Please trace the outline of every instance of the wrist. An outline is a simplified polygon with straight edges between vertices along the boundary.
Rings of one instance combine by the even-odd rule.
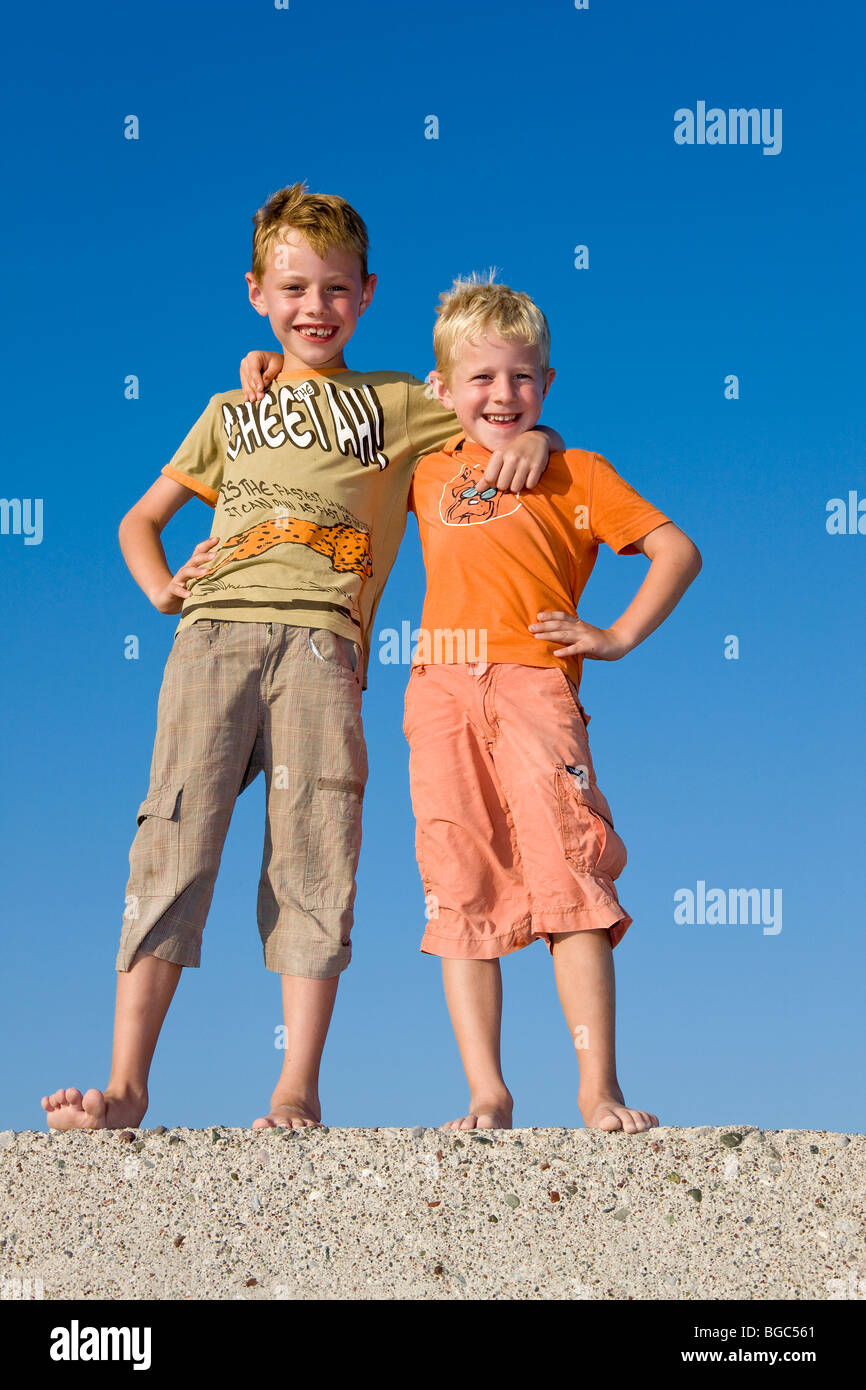
[[[631,652],[638,643],[629,634],[615,624],[607,629],[609,637],[612,638],[616,653],[617,659]]]
[[[167,591],[166,585],[147,593],[151,603],[157,611],[163,614],[169,614],[180,611],[181,601]]]

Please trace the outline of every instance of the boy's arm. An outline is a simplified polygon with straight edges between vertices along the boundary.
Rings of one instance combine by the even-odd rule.
[[[261,350],[252,350],[240,362],[240,375],[245,401],[250,402],[263,399],[266,390],[282,369],[284,358],[283,353]]]
[[[207,572],[208,551],[218,543],[218,537],[213,537],[198,544],[190,560],[173,575],[168,565],[160,536],[167,523],[186,502],[197,493],[168,477],[160,476],[124,517],[119,526],[119,541],[124,558],[133,577],[158,611],[168,614],[180,613],[184,599],[190,595],[185,582]]]
[[[550,427],[538,426],[532,430],[526,431],[512,444],[493,453],[484,474],[485,481],[503,491],[510,490],[514,492],[535,487],[546,470],[551,452],[565,450],[566,445],[561,435]],[[245,401],[262,400],[267,388],[279,374],[284,360],[281,353],[253,350],[241,360],[240,375]],[[449,432],[454,432],[449,424]]]
[[[500,490],[516,492],[531,489],[537,485],[546,470],[551,452],[566,450],[565,442],[556,430],[545,426],[537,426],[530,430],[524,431],[513,443],[493,453],[485,471],[484,480]]]
[[[674,523],[667,521],[631,544],[651,561],[650,567],[636,595],[624,613],[607,629],[600,629],[579,619],[576,615],[559,612],[542,612],[538,621],[528,626],[540,640],[565,642],[569,644],[553,651],[556,656],[581,655],[591,659],[616,660],[630,652],[658,627],[672,611],[701,569],[702,561],[697,547]]]

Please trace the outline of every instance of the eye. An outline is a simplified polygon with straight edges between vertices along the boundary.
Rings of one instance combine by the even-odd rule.
[[[468,498],[475,495],[477,492],[477,487],[473,486],[463,491],[460,495],[462,499],[463,498]]]
[[[480,498],[483,500],[489,500],[497,495],[497,490],[495,487],[491,487],[486,489],[480,493]]]

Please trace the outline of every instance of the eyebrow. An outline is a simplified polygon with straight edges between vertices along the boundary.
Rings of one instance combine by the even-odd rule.
[[[470,375],[476,375],[482,372],[491,374],[495,374],[496,369],[491,366],[482,366],[471,368]],[[532,371],[537,369],[535,364],[528,363],[518,363],[509,370],[513,371]]]
[[[281,282],[299,282],[310,283],[310,278],[301,273],[294,273],[290,271],[281,271],[280,276]],[[352,276],[343,272],[334,272],[333,274],[320,277],[325,282],[336,280],[350,280]]]

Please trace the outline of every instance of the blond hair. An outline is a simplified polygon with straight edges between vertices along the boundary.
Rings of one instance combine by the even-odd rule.
[[[434,351],[437,369],[447,384],[450,380],[460,347],[467,341],[477,339],[489,330],[505,340],[522,342],[537,348],[542,372],[548,370],[550,351],[550,331],[545,315],[528,295],[495,282],[495,268],[491,268],[486,279],[474,273],[468,277],[457,277],[450,291],[441,293],[433,336]]]
[[[295,230],[306,240],[317,256],[324,259],[331,250],[339,248],[354,252],[359,258],[362,281],[367,281],[368,232],[363,219],[349,203],[337,195],[308,193],[306,181],[277,190],[254,215],[252,274],[260,285],[267,267],[270,251],[275,244],[284,241],[287,231]]]

